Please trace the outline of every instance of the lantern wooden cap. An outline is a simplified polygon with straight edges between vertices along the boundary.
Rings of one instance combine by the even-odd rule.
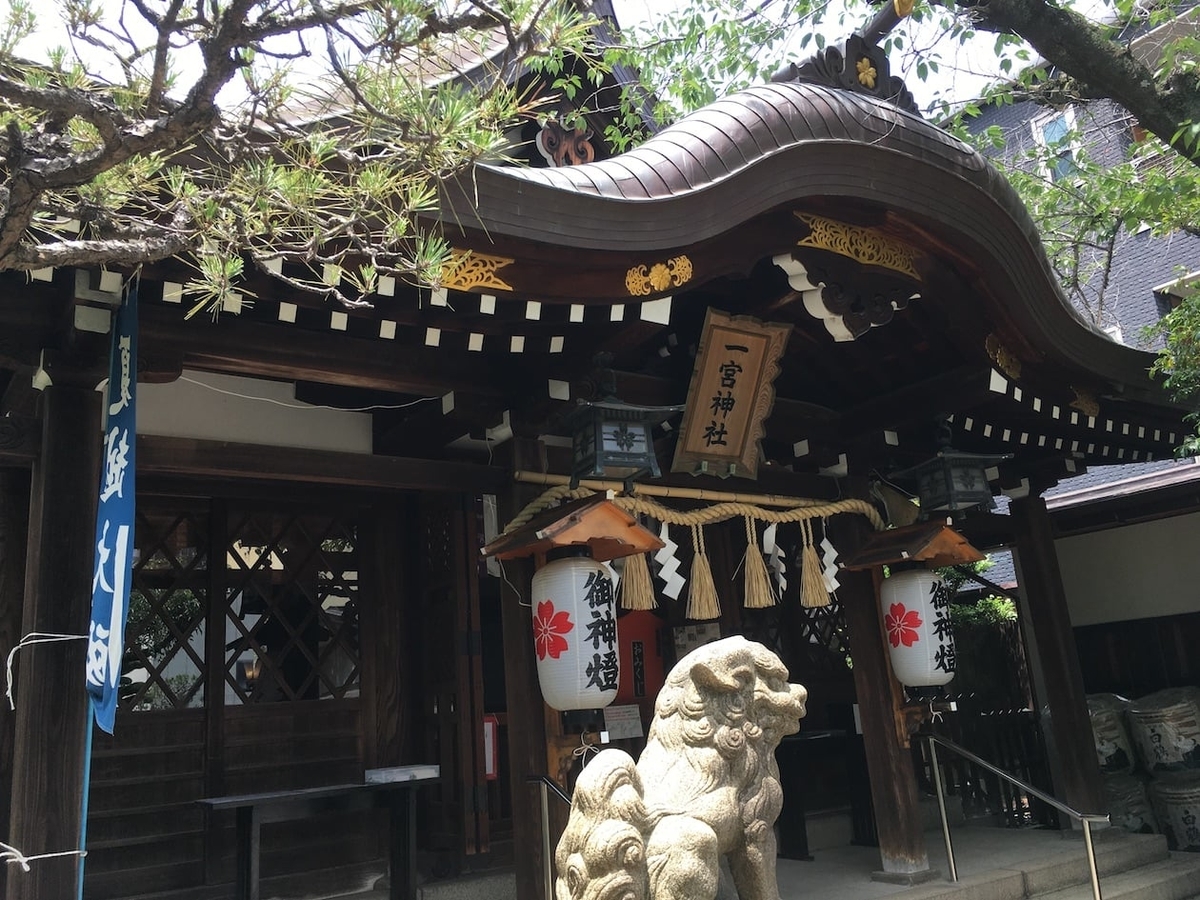
[[[948,525],[948,519],[929,521],[876,533],[856,552],[841,563],[841,568],[852,571],[905,562],[921,562],[930,568],[968,564],[984,559],[985,555],[974,547],[961,535]]]
[[[521,558],[545,553],[556,548],[577,545],[588,545],[594,560],[607,561],[662,548],[664,544],[658,537],[638,524],[634,517],[617,506],[602,493],[545,511],[515,530],[498,537],[482,548],[482,555],[505,559]]]

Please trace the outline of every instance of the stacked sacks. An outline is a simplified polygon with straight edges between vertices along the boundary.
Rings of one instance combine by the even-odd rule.
[[[1158,827],[1154,812],[1148,796],[1144,777],[1132,774],[1137,764],[1132,742],[1125,724],[1125,713],[1131,701],[1112,693],[1088,694],[1086,700],[1099,766],[1103,776],[1105,796],[1112,824],[1134,833],[1157,833]]]
[[[1153,807],[1147,795],[1146,784],[1142,778],[1131,774],[1104,774],[1104,786],[1106,805],[1113,825],[1132,833],[1157,833],[1159,829]]]
[[[1151,778],[1149,792],[1156,817],[1171,849],[1200,852],[1200,689],[1190,687],[1159,691],[1131,703],[1127,711],[1129,730],[1142,765]]]
[[[1200,771],[1168,772],[1155,777],[1150,786],[1150,792],[1162,831],[1166,835],[1170,849],[1195,852],[1200,852]]]
[[[1100,768],[1104,774],[1130,774],[1136,766],[1132,745],[1123,721],[1129,701],[1115,694],[1101,693],[1086,696],[1086,700]]]
[[[1200,769],[1200,691],[1195,688],[1178,688],[1159,691],[1142,698],[1129,705],[1127,714],[1131,734],[1145,770],[1153,775],[1161,772]]]

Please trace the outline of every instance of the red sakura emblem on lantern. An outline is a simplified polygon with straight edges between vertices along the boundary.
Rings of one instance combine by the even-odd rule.
[[[924,625],[917,610],[909,610],[901,603],[890,604],[889,612],[885,617],[885,625],[889,640],[893,647],[899,647],[902,642],[905,647],[911,647],[920,640],[920,635],[917,629]]]
[[[535,636],[535,648],[539,660],[544,660],[548,654],[552,659],[558,659],[562,653],[568,649],[568,641],[562,636],[573,630],[574,624],[570,620],[568,611],[562,610],[556,612],[552,601],[546,600],[537,603],[537,613],[533,621]]]

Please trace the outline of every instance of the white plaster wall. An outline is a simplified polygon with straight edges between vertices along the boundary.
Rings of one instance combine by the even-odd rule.
[[[1056,544],[1072,625],[1078,626],[1195,612],[1200,611],[1200,512],[1059,539]]]
[[[372,450],[372,423],[370,414],[324,409],[295,401],[293,384],[185,370],[181,379],[169,384],[138,384],[138,434],[170,436],[310,449],[330,450],[370,454]]]

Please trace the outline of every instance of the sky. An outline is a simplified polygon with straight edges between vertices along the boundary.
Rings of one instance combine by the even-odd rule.
[[[1002,75],[994,49],[995,35],[982,34],[962,45],[930,27],[909,20],[899,24],[894,32],[903,36],[907,47],[934,47],[941,61],[938,73],[930,73],[927,81],[920,80],[913,71],[904,71],[905,66],[912,67],[916,61],[908,54],[892,54],[893,74],[901,75],[920,106],[924,110],[939,94],[952,102],[963,102],[978,97],[987,85],[1002,79]],[[660,20],[686,4],[687,0],[612,0],[619,23],[625,26]],[[837,32],[837,25],[832,22],[822,27],[826,41],[839,44],[848,34]],[[1075,6],[1081,9],[1100,9],[1105,0],[1080,0]],[[807,50],[792,55],[798,58],[809,56],[812,51],[811,43]]]
[[[939,94],[954,102],[962,102],[978,96],[986,86],[1002,77],[993,48],[994,36],[983,34],[973,42],[962,45],[931,28],[908,20],[899,24],[894,32],[904,37],[907,49],[917,46],[934,48],[941,58],[941,68],[922,82],[911,69],[915,62],[911,53],[894,53],[892,57],[893,74],[901,75],[916,98],[919,107],[926,108]],[[687,4],[688,0],[612,0],[619,22],[626,27],[650,21],[661,21]],[[63,33],[51,6],[38,8],[39,18],[43,33],[23,44],[19,51],[32,58],[43,56],[47,47],[63,42]],[[826,40],[833,45],[839,43],[854,24],[838,25],[831,14],[822,29]],[[783,54],[779,60],[780,65],[788,61],[803,59],[813,52],[811,43],[807,49]],[[121,8],[121,0],[101,0],[102,7],[114,11]],[[1098,7],[1105,0],[1078,0],[1077,6]],[[136,14],[126,13],[136,25]],[[836,7],[842,0],[828,0]],[[237,86],[232,85],[233,92],[241,93]],[[80,49],[86,54],[88,48],[84,44]]]

